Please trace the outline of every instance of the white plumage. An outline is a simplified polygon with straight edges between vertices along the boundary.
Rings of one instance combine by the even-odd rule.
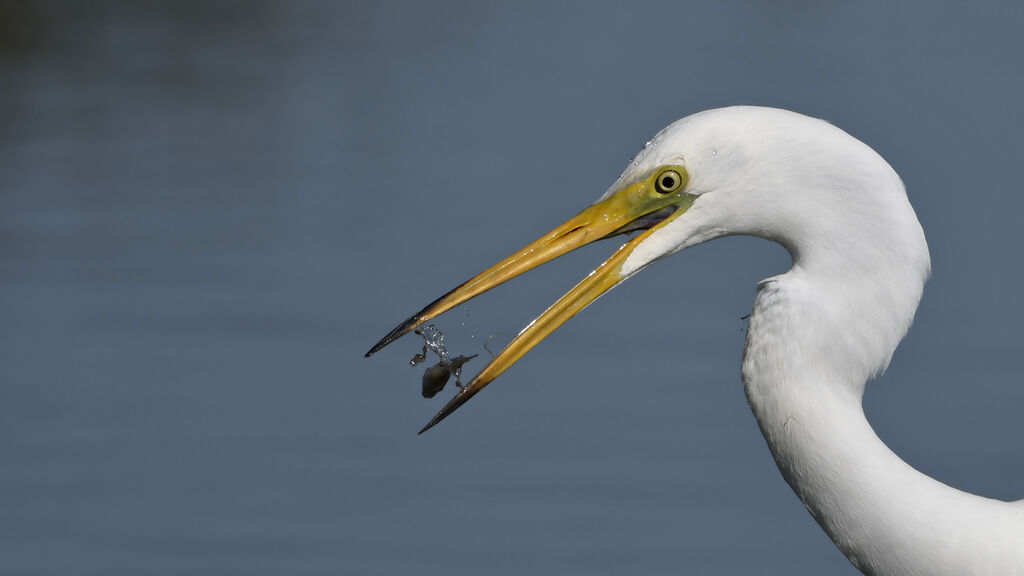
[[[1024,501],[1008,503],[962,492],[916,471],[885,446],[866,421],[861,402],[866,381],[883,370],[909,327],[930,270],[929,252],[919,223],[895,171],[870,148],[827,122],[776,109],[738,107],[714,110],[688,117],[668,127],[642,152],[621,179],[629,180],[631,171],[681,158],[692,174],[691,187],[700,196],[687,213],[650,237],[651,247],[634,252],[636,269],[662,255],[727,234],[748,234],[774,240],[787,248],[794,262],[789,272],[760,282],[749,327],[741,374],[748,400],[783,476],[825,531],[858,569],[872,575],[991,575],[1024,574]]]
[[[791,253],[793,264],[789,272],[761,281],[750,320],[741,373],[748,401],[783,477],[843,553],[865,574],[895,576],[1024,575],[1024,501],[1004,502],[959,491],[913,469],[884,445],[866,420],[861,403],[866,382],[886,368],[895,349],[911,325],[931,264],[924,235],[897,173],[871,148],[829,123],[783,110],[754,107],[734,107],[706,111],[683,119],[664,129],[641,151],[607,193],[589,210],[432,304],[383,339],[370,353],[419,323],[507,279],[582,244],[622,229],[619,223],[654,218],[647,231],[632,240],[528,327],[428,424],[427,429],[458,408],[551,331],[610,288],[661,257],[724,235],[753,235],[778,242]],[[652,191],[667,169],[689,177],[682,192]],[[671,196],[675,211],[663,217],[664,199]]]

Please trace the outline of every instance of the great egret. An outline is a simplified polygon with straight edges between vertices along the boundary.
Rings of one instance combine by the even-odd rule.
[[[833,541],[857,568],[870,575],[1024,575],[1024,501],[1004,502],[960,491],[916,471],[885,446],[866,420],[861,402],[866,381],[883,371],[911,323],[931,266],[924,234],[897,174],[873,149],[826,122],[783,110],[755,107],[731,107],[702,112],[672,123],[645,146],[610,189],[593,205],[543,237],[425,307],[382,339],[367,356],[424,322],[498,284],[584,244],[621,233],[644,230],[530,324],[430,421],[424,432],[466,402],[553,330],[608,290],[657,259],[711,239],[729,235],[754,235],[778,242],[792,254],[790,271],[760,282],[748,328],[741,375],[749,403],[782,475]]]

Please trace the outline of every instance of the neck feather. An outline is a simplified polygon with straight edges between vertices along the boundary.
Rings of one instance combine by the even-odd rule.
[[[762,282],[750,322],[743,366],[745,390],[756,419],[784,477],[821,526],[856,567],[869,574],[1024,574],[1024,504],[1011,504],[963,493],[914,470],[884,445],[866,420],[860,403],[865,381],[884,366],[910,321],[918,297],[885,302],[883,298],[894,291],[872,285],[882,281],[870,275],[838,279],[824,269],[796,262],[790,273]],[[877,316],[864,312],[868,303],[887,312]],[[903,327],[891,334],[894,317]]]

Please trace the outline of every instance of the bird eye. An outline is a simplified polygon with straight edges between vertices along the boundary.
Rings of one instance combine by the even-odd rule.
[[[672,170],[666,170],[658,175],[655,184],[656,191],[662,194],[668,194],[676,191],[681,187],[683,180],[679,172]]]

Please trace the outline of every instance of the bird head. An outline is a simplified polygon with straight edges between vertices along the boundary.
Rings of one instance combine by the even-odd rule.
[[[895,198],[881,198],[880,203],[904,204],[916,225],[897,175],[872,149],[828,123],[794,113],[767,108],[737,107],[705,111],[677,121],[659,132],[635,157],[612,186],[596,202],[540,238],[432,302],[386,335],[367,353],[367,357],[418,326],[489,289],[568,252],[595,241],[625,234],[635,234],[588,276],[531,322],[420,431],[434,426],[479,392],[554,330],[606,292],[656,260],[686,248],[722,236],[740,234],[759,236],[782,243],[796,259],[809,247],[822,245],[819,239],[842,241],[845,234],[836,232],[837,223],[850,222],[859,229],[888,225],[869,211],[864,218],[850,218],[864,202],[875,202],[877,193],[869,184],[885,178],[899,190]]]

